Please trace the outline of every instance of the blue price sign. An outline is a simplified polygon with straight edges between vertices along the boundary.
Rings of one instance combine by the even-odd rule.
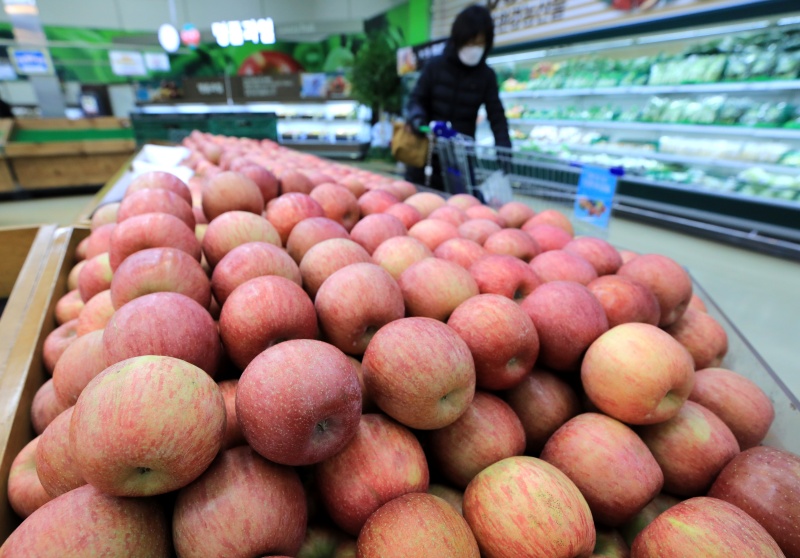
[[[585,166],[581,174],[574,206],[574,215],[576,219],[583,221],[602,228],[608,228],[612,207],[617,185],[617,174],[612,170],[597,167]]]

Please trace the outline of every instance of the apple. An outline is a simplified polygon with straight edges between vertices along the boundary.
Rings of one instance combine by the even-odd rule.
[[[436,496],[440,498],[453,507],[459,514],[463,516],[463,492],[442,484],[430,484],[427,493]]]
[[[218,382],[218,387],[224,399],[226,411],[226,429],[223,437],[222,450],[242,445],[246,445],[246,441],[239,425],[236,414],[235,405],[235,397],[239,379],[231,379]]]
[[[362,355],[376,332],[386,324],[405,316],[405,306],[401,289],[393,277],[380,266],[368,263],[357,263],[345,267],[335,272],[325,280],[318,291],[314,303],[322,332],[330,343],[347,354]]]
[[[451,205],[445,205],[435,210],[429,215],[428,219],[431,220],[435,219],[447,222],[457,228],[462,224],[469,220],[469,218],[463,210]]]
[[[210,222],[222,214],[229,211],[246,211],[259,215],[264,211],[265,201],[257,184],[247,177],[239,173],[229,171],[220,173],[212,177],[204,184],[202,192],[202,203],[203,211]]]
[[[106,325],[115,311],[112,302],[110,290],[106,290],[97,294],[86,303],[79,316],[76,330],[78,338],[90,332],[104,329]]]
[[[67,284],[67,288],[69,291],[74,290],[78,288],[78,281],[79,275],[81,271],[87,262],[84,259],[73,266],[68,275]]]
[[[357,202],[362,216],[366,216],[378,213],[382,213],[391,206],[401,201],[390,192],[382,190],[372,190],[365,193],[358,198]]]
[[[85,260],[89,242],[89,238],[87,237],[80,241],[77,246],[75,250],[75,261],[80,261]]]
[[[702,311],[687,307],[684,313],[676,322],[664,329],[686,348],[692,356],[696,370],[700,370],[706,368],[719,366],[728,350],[728,336],[724,329],[713,317]]]
[[[445,199],[440,195],[430,192],[419,192],[405,199],[404,203],[413,207],[419,211],[423,219],[427,218],[433,211],[445,205],[446,203]]]
[[[533,367],[539,353],[539,341],[537,332],[529,316],[514,302],[503,296],[491,294],[484,294],[470,298],[457,307],[446,323],[466,342],[474,359],[476,375],[476,384],[478,388],[490,390],[502,390],[512,388],[520,383],[525,376]]]
[[[292,230],[288,238],[286,245],[286,249],[290,256],[299,264],[306,252],[315,245],[325,240],[336,238],[350,239],[350,237],[346,229],[340,224],[332,220],[325,217],[312,217],[299,222]]]
[[[355,549],[355,541],[335,528],[323,527],[310,524],[306,530],[303,542],[296,554],[296,558],[318,558],[322,557],[331,558],[336,558],[339,546],[343,543],[348,542],[353,545],[353,550],[352,557],[356,558]]]
[[[190,205],[192,205],[192,200],[191,193],[188,187],[180,178],[170,173],[159,171],[154,171],[139,175],[134,179],[126,189],[125,196],[128,196],[140,191],[150,189],[165,189],[177,194]]]
[[[101,226],[92,231],[87,240],[85,258],[90,259],[96,256],[109,251],[111,234],[118,224],[112,223]],[[179,200],[181,204],[184,201]]]
[[[586,286],[598,277],[594,267],[584,258],[564,250],[550,250],[537,256],[530,262],[530,266],[541,280],[545,282],[558,281],[573,281]]]
[[[391,183],[399,199],[404,200],[417,193],[417,187],[413,183],[403,180],[396,180]]]
[[[455,486],[464,489],[475,476],[490,465],[506,458],[522,454],[525,449],[525,432],[519,419],[511,408],[499,398],[484,392],[477,391],[470,406],[455,422],[443,428],[431,432],[428,441],[430,456],[438,465],[445,478]]]
[[[292,171],[288,171],[280,174],[280,189],[282,194],[291,193],[299,193],[307,195],[311,193],[315,186],[314,182],[304,173]],[[330,182],[330,180],[326,180],[326,182]]]
[[[592,237],[579,237],[571,241],[564,247],[564,251],[577,255],[589,262],[594,268],[598,276],[602,276],[615,274],[622,265],[622,259],[619,253],[613,246],[603,239]]]
[[[355,225],[351,231],[351,239],[364,247],[369,254],[373,253],[379,245],[389,238],[407,235],[407,229],[399,219],[391,215],[380,213],[367,216],[363,218]]]
[[[211,284],[200,263],[183,251],[172,248],[153,248],[136,252],[124,260],[113,275],[110,287],[110,297],[114,309],[118,309],[125,304],[138,297],[156,292],[174,292],[186,295],[205,308],[209,307],[211,299]]]
[[[343,179],[338,182],[345,187],[357,198],[358,198],[366,192],[366,188],[361,180],[355,177],[351,176]]]
[[[427,246],[431,251],[435,250],[441,244],[448,240],[459,238],[459,233],[457,227],[446,221],[438,219],[423,219],[410,228],[408,232],[408,236],[417,239]]]
[[[507,227],[518,229],[528,220],[534,216],[535,212],[531,207],[524,203],[513,201],[512,202],[508,202],[498,209],[498,214],[506,221]]]
[[[168,532],[169,528],[161,503],[154,499],[117,498],[103,493],[90,484],[68,492],[43,505],[27,518],[6,540],[0,550],[0,556],[7,558],[101,556],[124,556],[128,558],[167,558],[173,554]]]
[[[118,212],[117,222],[121,223],[132,217],[150,213],[164,213],[172,215],[184,222],[189,228],[194,229],[196,222],[191,204],[177,194],[165,189],[145,189],[125,196],[120,205]],[[100,230],[99,229],[91,234],[96,235]]]
[[[285,245],[292,230],[297,223],[309,217],[324,217],[324,211],[321,205],[307,194],[292,192],[280,196],[269,202],[266,212],[266,218],[278,232],[281,240]]]
[[[62,412],[69,407],[65,404],[60,402],[56,396],[53,385],[53,380],[49,379],[38,389],[33,399],[31,409],[31,422],[35,433],[39,435],[44,432],[47,426]]]
[[[463,238],[453,238],[442,243],[434,250],[434,254],[437,258],[447,260],[457,264],[468,270],[474,262],[489,254],[482,246],[471,240]]]
[[[549,438],[566,422],[581,413],[581,403],[572,387],[556,375],[545,370],[534,368],[520,383],[505,394],[505,399],[520,419],[526,434],[526,454],[538,456]]]
[[[664,490],[672,494],[687,497],[705,494],[719,473],[740,451],[739,445],[730,429],[713,413],[698,403],[687,401],[680,409],[676,416],[661,423],[640,427],[638,431],[641,438],[651,451],[664,473]]]
[[[572,480],[586,499],[596,522],[611,527],[619,526],[630,519],[650,502],[664,485],[664,476],[655,458],[635,432],[625,425],[610,417],[595,413],[585,413],[572,418],[558,429],[545,444],[540,458],[558,468]]]
[[[536,241],[529,235],[523,231],[510,228],[501,230],[491,234],[483,243],[483,247],[489,252],[493,254],[507,255],[514,256],[521,259],[526,262],[529,262],[540,254],[541,249]]]
[[[384,211],[385,214],[393,216],[399,219],[408,230],[417,223],[422,220],[422,215],[417,209],[407,204],[401,202],[393,205]]]
[[[275,175],[265,168],[257,164],[248,164],[241,167],[237,172],[251,180],[259,188],[265,203],[279,196],[280,183]]]
[[[623,264],[627,263],[639,255],[638,253],[628,250],[623,249],[619,249],[618,251],[623,262]]]
[[[743,451],[759,445],[766,436],[775,418],[775,411],[772,403],[768,396],[753,382],[741,375],[729,370],[718,368],[710,368],[697,371],[695,375],[695,385],[688,398],[711,411],[729,427]]]
[[[461,237],[472,240],[482,246],[491,234],[501,231],[502,227],[493,221],[486,219],[472,219],[459,226],[458,230]]]
[[[343,239],[330,239],[322,242],[310,248],[301,261],[299,267],[303,285],[313,300],[320,287],[326,279],[336,271],[348,265],[356,263],[372,263],[373,261],[369,254],[362,246],[351,240]]]
[[[372,261],[384,268],[396,281],[406,269],[415,263],[427,258],[433,257],[433,254],[427,246],[420,241],[409,236],[396,236],[388,239],[381,243],[375,250],[372,256]]]
[[[597,540],[591,558],[630,558],[630,548],[620,533],[616,530],[598,529],[596,534]]]
[[[596,536],[590,508],[575,484],[563,473],[544,461],[532,457],[518,456],[504,459],[486,468],[473,479],[465,491],[463,505],[465,518],[477,540],[483,557],[518,558],[522,556],[533,558],[588,558],[594,549]]]
[[[477,198],[469,194],[455,194],[447,199],[447,204],[458,208],[462,210],[465,210],[470,207],[474,206],[481,205],[481,201]]]
[[[181,221],[172,215],[160,213],[152,213],[132,217],[117,226],[112,235],[109,256],[109,262],[112,270],[116,270],[123,261],[131,254],[148,248],[169,247],[184,251],[199,262],[201,258],[201,247],[193,229],[188,227]],[[110,288],[110,276],[108,284],[105,288]]]
[[[65,351],[57,363],[53,373],[53,387],[56,397],[61,404],[70,406],[75,404],[81,392],[89,382],[92,379],[106,368],[105,357],[103,349],[103,330],[96,330],[80,337],[71,345]]]
[[[666,556],[685,557],[710,556],[766,558],[783,558],[784,556],[775,540],[750,516],[735,506],[715,498],[700,497],[687,500],[672,507],[660,515],[637,536],[631,547],[633,558],[660,558]]]
[[[55,312],[55,316],[57,325],[62,325],[67,322],[78,318],[79,315],[84,306],[84,302],[81,297],[78,288],[70,291],[59,299],[56,305]]]
[[[8,503],[18,516],[24,519],[53,498],[45,491],[38,476],[36,468],[36,450],[41,438],[37,436],[27,444],[17,455],[11,465],[8,480]]]
[[[362,361],[365,384],[370,395],[381,410],[399,422],[412,428],[427,430],[437,429],[451,424],[464,413],[471,402],[475,391],[475,366],[468,346],[453,329],[442,323],[428,318],[404,318],[387,324],[374,335],[365,353]]]
[[[220,450],[225,430],[225,404],[217,385],[205,372],[188,362],[165,356],[143,356],[125,360],[111,366],[93,379],[82,392],[75,406],[70,425],[69,444],[79,470],[84,479],[105,493],[116,496],[149,496],[166,493],[186,486],[206,470]]]
[[[341,351],[330,345],[319,341],[298,339],[287,341],[271,347],[259,355],[247,366],[238,384],[236,396],[236,414],[245,439],[256,452],[273,462],[294,466],[318,463],[339,452],[355,435],[361,412],[361,393],[355,368]]]
[[[540,344],[539,365],[559,371],[572,371],[580,369],[582,357],[591,344],[608,330],[608,323],[603,308],[586,287],[575,282],[563,281],[553,281],[540,286],[522,301],[521,307],[530,316],[539,335]]]
[[[703,301],[697,294],[693,294],[689,304],[688,308],[692,308],[707,313],[708,311],[706,304]]]
[[[465,212],[470,219],[484,219],[492,221],[502,228],[506,228],[506,222],[498,213],[496,209],[483,205],[475,205],[465,209]]]
[[[90,229],[92,232],[104,225],[118,222],[117,221],[117,216],[120,204],[119,202],[112,202],[99,205],[92,214],[90,224]]]
[[[317,170],[314,168],[302,170],[302,174],[304,174],[312,184],[312,187],[315,187],[321,184],[335,182],[331,175],[325,173],[325,169],[321,167]]]
[[[442,499],[429,494],[411,493],[395,498],[382,506],[370,516],[358,535],[357,554],[358,558],[379,558],[417,556],[446,556],[456,558],[479,558],[480,554],[476,540],[464,518]]]
[[[317,201],[322,208],[326,217],[339,223],[349,232],[358,221],[360,217],[360,210],[357,198],[345,187],[341,185],[328,183],[315,187],[310,196],[313,200]]]
[[[74,319],[59,326],[49,333],[45,339],[43,346],[43,364],[48,374],[52,374],[56,364],[59,359],[68,346],[77,339],[77,331],[78,319]]]
[[[657,325],[660,318],[660,309],[658,301],[655,296],[649,288],[634,280],[618,275],[604,275],[590,282],[587,287],[604,308],[610,329],[624,323],[636,322]]]
[[[258,215],[242,211],[229,211],[210,222],[202,241],[203,252],[211,267],[216,267],[223,257],[235,248],[249,242],[261,242],[271,244],[280,248],[283,245],[279,234],[269,221]]]
[[[661,315],[658,325],[664,327],[671,325],[678,321],[687,308],[692,296],[692,281],[688,273],[675,261],[665,256],[656,254],[647,254],[638,256],[620,267],[618,274],[637,281],[650,288],[658,300],[661,311]]]
[[[86,264],[81,271],[78,280],[78,287],[82,300],[86,303],[97,294],[110,288],[113,272],[110,263],[109,253],[104,253],[87,260]]]
[[[74,457],[74,452],[70,446],[69,441],[70,422],[72,418],[75,407],[69,407],[53,420],[40,437],[36,452],[35,461],[36,471],[42,486],[48,495],[53,498],[86,484],[79,470]]]
[[[708,496],[718,498],[736,506],[758,522],[775,540],[787,557],[795,557],[800,555],[800,533],[797,528],[798,508],[800,501],[800,457],[785,451],[770,447],[754,447],[735,456],[721,472],[709,491]]]
[[[662,493],[658,495],[639,512],[634,517],[619,528],[620,532],[628,546],[632,545],[637,535],[664,511],[681,502],[681,500],[673,496]]]
[[[355,436],[344,449],[316,466],[316,475],[319,493],[332,520],[348,534],[357,535],[371,515],[384,504],[404,494],[427,491],[429,481],[428,465],[420,443],[410,431],[381,414],[366,414],[361,416]]]
[[[555,209],[549,209],[543,211],[528,219],[523,225],[523,229],[541,225],[554,226],[560,228],[569,234],[570,237],[574,236],[574,229],[570,221],[566,216],[566,215]]]
[[[538,224],[529,227],[527,223],[520,229],[531,236],[538,244],[542,252],[554,250],[560,250],[564,248],[571,242],[573,237],[562,228],[554,225]]]
[[[433,318],[442,321],[446,321],[455,309],[464,301],[479,294],[478,285],[467,270],[457,264],[437,258],[426,258],[413,264],[400,274],[398,282],[402,291],[408,315],[413,316]]]
[[[275,245],[263,242],[249,242],[238,246],[225,255],[215,267],[211,277],[211,286],[216,300],[223,305],[234,290],[248,280],[263,276],[281,276],[302,287],[302,277],[299,267],[286,251]]]
[[[115,312],[104,331],[103,338],[103,347],[107,366],[135,357],[146,355],[158,355],[177,358],[199,367],[212,377],[217,371],[222,353],[217,326],[207,310],[185,295],[167,292],[150,294],[134,299]]]
[[[469,272],[478,285],[481,294],[498,294],[519,302],[523,300],[543,283],[530,266],[518,258],[506,255],[489,255],[478,260],[469,267]]]

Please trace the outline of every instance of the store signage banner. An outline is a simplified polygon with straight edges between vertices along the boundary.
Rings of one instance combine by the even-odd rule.
[[[169,56],[165,53],[148,52],[144,54],[145,62],[147,69],[154,72],[168,72],[171,70]]]
[[[296,74],[286,74],[282,75],[246,76],[231,78],[230,82],[234,101],[241,102],[264,101],[288,101],[300,99],[301,87],[300,76]]]
[[[617,173],[608,169],[590,166],[585,166],[581,173],[574,208],[574,217],[579,220],[604,229],[608,227],[617,185]]]
[[[28,49],[9,48],[8,50],[11,61],[18,74],[26,75],[53,75],[53,64],[47,51],[38,49]]]
[[[109,59],[113,73],[118,76],[147,76],[147,71],[144,58],[141,52],[131,51],[109,51]]]
[[[211,77],[209,78],[188,78],[183,80],[183,91],[184,97],[181,101],[208,103],[213,103],[226,102],[228,98],[225,79]]]

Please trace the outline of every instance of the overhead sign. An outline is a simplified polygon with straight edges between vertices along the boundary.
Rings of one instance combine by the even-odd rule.
[[[248,42],[255,44],[262,44],[267,45],[276,43],[274,23],[272,18],[263,18],[238,21],[225,21],[212,23],[211,29],[217,43],[220,47],[237,46],[241,46]]]
[[[147,71],[144,58],[141,52],[133,51],[109,51],[109,59],[112,70],[115,75],[123,77],[136,76],[147,76]]]
[[[54,73],[52,61],[48,51],[44,49],[28,48],[16,48],[10,47],[8,50],[10,59],[17,73],[24,75],[51,75]]]
[[[166,53],[156,52],[148,52],[144,54],[145,64],[147,69],[154,72],[169,72],[171,68],[169,57]]]

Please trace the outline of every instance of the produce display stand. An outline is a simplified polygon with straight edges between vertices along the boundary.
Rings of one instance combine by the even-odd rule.
[[[10,162],[20,188],[30,190],[99,185],[105,183],[134,152],[136,143],[128,120],[108,117],[91,119],[71,120],[65,118],[43,119],[14,119],[4,150],[5,157]]]

